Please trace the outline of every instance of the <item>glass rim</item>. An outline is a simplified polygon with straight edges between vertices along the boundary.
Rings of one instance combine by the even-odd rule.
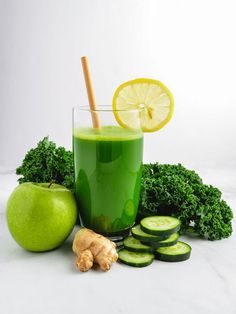
[[[74,111],[79,110],[77,111],[92,112],[139,112],[143,111],[144,108],[128,109],[114,109],[110,106],[106,105],[101,106],[95,110],[91,110],[89,106],[85,106],[86,105],[82,106],[76,106],[72,107],[73,112]]]

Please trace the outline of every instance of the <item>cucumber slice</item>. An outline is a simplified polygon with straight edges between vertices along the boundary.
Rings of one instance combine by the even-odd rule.
[[[144,267],[149,265],[153,262],[154,258],[154,255],[150,253],[145,253],[131,252],[125,249],[123,249],[118,252],[119,260],[121,262],[126,264],[130,266],[139,267]]]
[[[134,237],[139,240],[142,241],[148,242],[152,242],[161,241],[169,237],[167,236],[159,236],[151,235],[147,233],[144,232],[140,227],[140,225],[137,225],[132,228],[131,227],[131,232],[133,236]]]
[[[142,252],[140,253],[147,252],[151,252],[152,250],[153,249],[149,246],[145,244],[143,244],[137,239],[132,236],[129,236],[124,239],[124,248],[130,251],[137,252]]]
[[[176,218],[168,216],[150,216],[152,217],[147,217],[141,220],[140,225],[140,226],[143,231],[152,235],[163,235],[168,236],[179,231],[180,227],[180,220]]]
[[[177,243],[179,238],[179,234],[178,233],[174,233],[172,234],[166,239],[161,241],[155,242],[150,243],[150,242],[142,241],[140,242],[146,245],[150,245],[153,248],[165,247],[172,246]]]
[[[175,244],[175,245],[167,247],[162,247],[155,250],[154,252],[156,259],[158,259],[162,261],[171,262],[177,262],[184,261],[188,259],[189,259],[191,252],[191,247],[187,244],[183,242],[180,241]]]

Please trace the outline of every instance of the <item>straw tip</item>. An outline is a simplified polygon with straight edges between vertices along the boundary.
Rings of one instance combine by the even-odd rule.
[[[82,55],[81,60],[87,60],[88,59],[87,56],[83,56]]]

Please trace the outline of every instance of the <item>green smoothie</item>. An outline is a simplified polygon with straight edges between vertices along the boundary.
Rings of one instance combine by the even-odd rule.
[[[135,221],[139,200],[141,180],[141,171],[143,147],[143,138],[141,132],[127,129],[116,126],[105,126],[99,131],[92,128],[80,128],[74,130],[73,139],[73,145],[75,173],[75,191],[80,215],[83,225],[105,235],[113,235],[120,234],[132,226]]]

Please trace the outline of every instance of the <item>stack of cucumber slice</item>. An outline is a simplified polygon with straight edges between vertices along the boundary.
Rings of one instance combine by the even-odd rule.
[[[168,216],[153,216],[151,217],[147,217],[141,220],[140,225],[134,226],[131,230],[132,235],[124,239],[124,248],[119,251],[119,260],[124,263],[131,266],[140,267],[148,266],[153,262],[154,258],[164,261],[171,262],[177,262],[189,259],[191,252],[191,247],[187,244],[178,240],[179,236],[178,232],[180,228],[180,221],[176,218]]]

